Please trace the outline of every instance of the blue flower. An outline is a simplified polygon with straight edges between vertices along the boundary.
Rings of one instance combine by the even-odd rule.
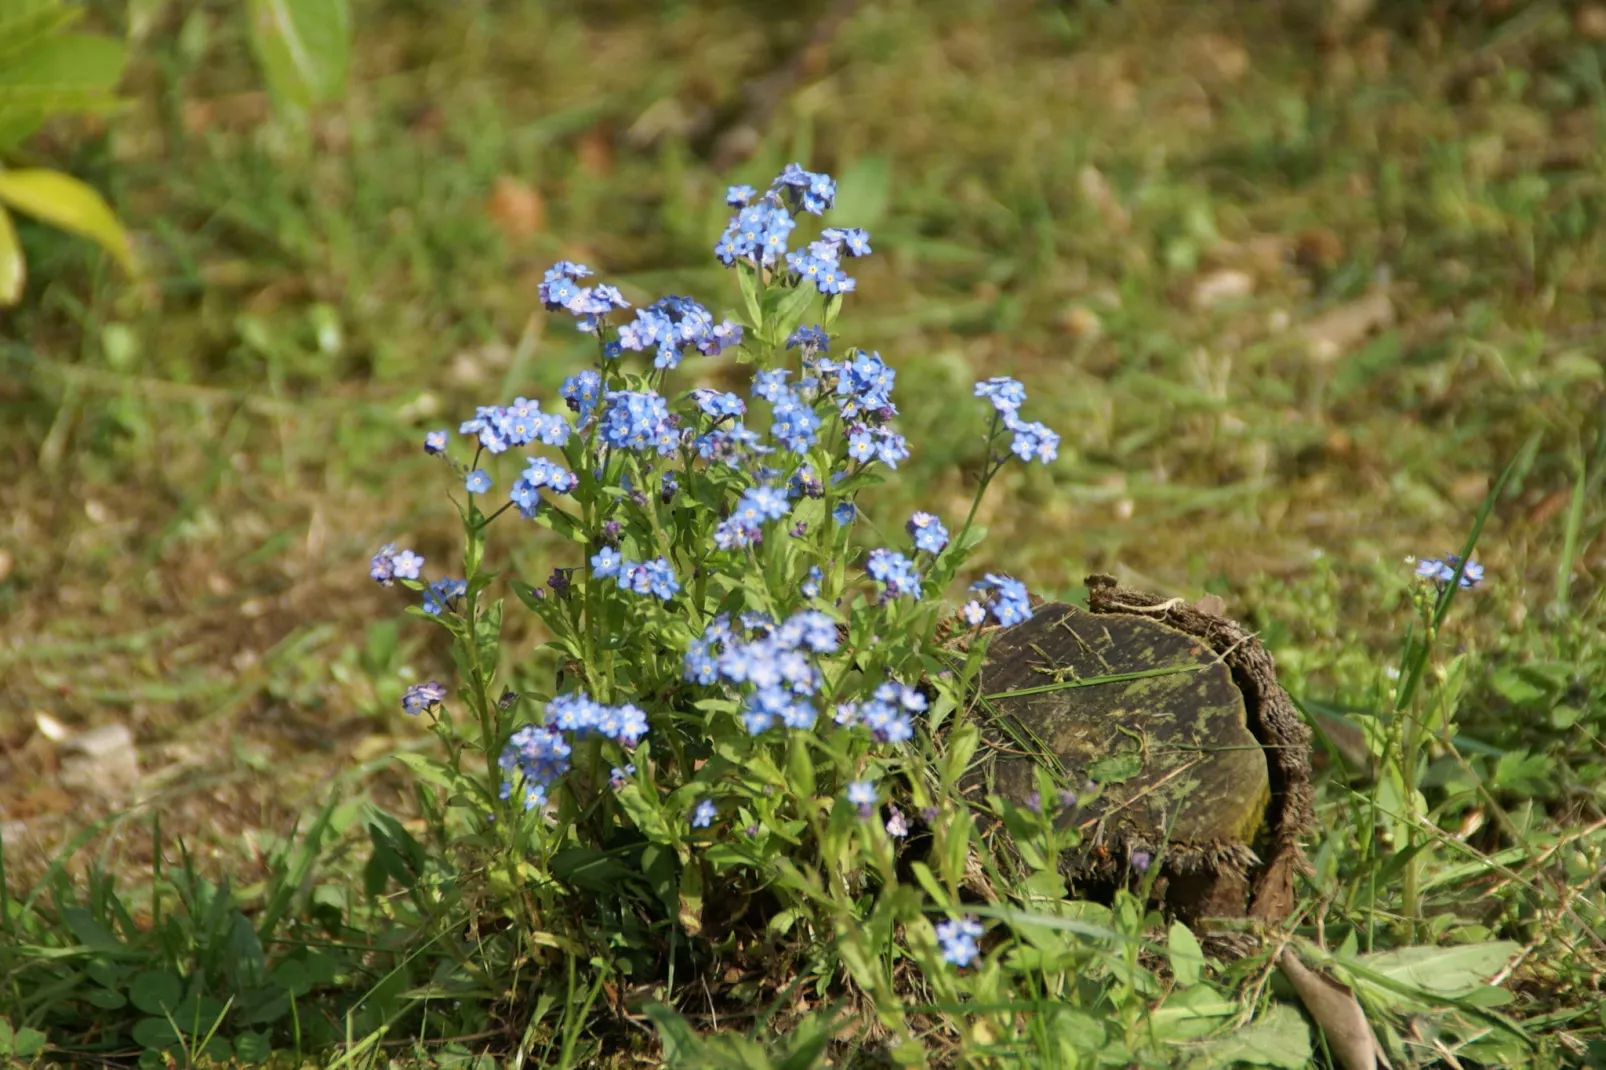
[[[560,395],[566,402],[571,410],[577,413],[581,424],[585,425],[602,397],[602,381],[599,373],[591,369],[586,369],[566,379],[560,387]]]
[[[437,455],[445,452],[448,442],[448,432],[443,429],[427,432],[424,439],[424,447],[427,454]]]
[[[610,769],[610,786],[617,790],[623,788],[636,774],[637,770],[634,763],[628,763],[622,767],[615,766]]]
[[[988,399],[999,413],[1007,415],[1016,412],[1024,403],[1027,396],[1023,385],[1017,380],[1007,377],[994,377],[975,383],[974,396]]]
[[[396,547],[394,543],[387,543],[371,558],[370,569],[370,577],[383,586],[392,586],[394,579],[394,559],[396,552]]]
[[[769,192],[782,196],[795,208],[820,216],[832,207],[836,193],[836,185],[829,175],[806,171],[797,163],[788,164],[772,184]]]
[[[912,539],[916,548],[934,555],[940,553],[948,544],[949,534],[939,518],[928,512],[915,512],[905,526]]]
[[[968,967],[980,954],[977,941],[983,934],[983,928],[979,923],[968,917],[943,922],[936,926],[936,933],[944,961],[960,968]]]
[[[1003,575],[988,573],[983,579],[972,584],[971,591],[981,595],[981,601],[985,602],[998,623],[1006,627],[1023,622],[1033,616],[1027,589],[1022,582]]]
[[[402,579],[418,579],[422,567],[426,560],[409,549],[396,553],[390,562],[394,577]]]
[[[829,337],[821,326],[798,327],[786,340],[786,349],[802,348],[806,360],[817,353],[829,352]]]
[[[871,577],[884,586],[883,599],[888,600],[904,594],[914,594],[918,597],[920,581],[920,576],[912,561],[900,553],[886,548],[878,548],[870,552],[866,568]]]
[[[758,196],[757,192],[751,185],[731,185],[726,192],[725,199],[728,206],[735,208],[741,208],[746,206]]]
[[[1437,587],[1442,588],[1454,581],[1457,571],[1461,571],[1461,578],[1459,586],[1463,589],[1472,589],[1482,582],[1485,573],[1482,565],[1471,561],[1467,561],[1464,571],[1460,569],[1461,556],[1452,554],[1442,559],[1426,558],[1418,563],[1416,570],[1418,576],[1433,581]]]
[[[401,705],[405,713],[416,716],[439,705],[446,697],[447,693],[444,686],[432,680],[427,682],[414,685],[404,692],[401,699]]]
[[[811,567],[804,581],[800,586],[801,593],[807,598],[813,598],[818,597],[823,574],[819,565]]]
[[[822,239],[833,246],[842,254],[852,258],[867,256],[871,253],[869,232],[861,228],[825,228],[822,232]]]
[[[542,283],[537,287],[538,297],[549,310],[564,309],[579,291],[578,279],[591,276],[593,273],[587,266],[560,260],[545,272]]]
[[[967,624],[973,627],[978,627],[985,621],[987,612],[984,606],[978,601],[970,600],[960,609],[960,615]]]
[[[857,514],[856,506],[852,503],[843,501],[832,508],[832,518],[840,525],[848,525],[854,520]]]
[[[639,451],[656,450],[661,456],[674,452],[678,438],[664,398],[651,390],[642,392],[612,391],[607,394],[600,432],[603,441],[611,447]]]
[[[476,469],[467,474],[465,481],[465,489],[472,494],[483,494],[491,488],[492,482],[491,477],[482,469]]]
[[[771,437],[795,454],[802,455],[816,442],[822,421],[812,408],[805,404],[795,392],[784,391],[772,406]]]
[[[865,780],[858,780],[850,783],[845,793],[847,800],[857,808],[861,818],[869,818],[878,802],[877,787],[873,781]]]
[[[706,828],[711,825],[717,814],[717,807],[711,799],[703,799],[696,807],[690,820],[691,828]]]
[[[1014,433],[1010,449],[1015,455],[1028,462],[1036,460],[1046,464],[1056,459],[1060,439],[1059,435],[1041,423],[1021,421],[1006,413],[1005,424]]]
[[[691,396],[702,412],[716,420],[732,417],[740,417],[746,413],[746,403],[736,394],[728,392],[721,392],[706,388],[699,388],[691,392]]]
[[[623,561],[622,556],[617,549],[610,547],[604,547],[590,558],[593,575],[600,578],[614,577],[618,575]]]
[[[423,611],[431,615],[438,616],[456,600],[466,595],[467,585],[465,580],[444,578],[430,584],[423,594]]]

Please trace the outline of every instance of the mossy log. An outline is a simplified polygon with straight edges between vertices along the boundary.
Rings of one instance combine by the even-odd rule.
[[[1255,639],[1234,622],[1202,609],[1119,587],[1110,577],[1093,576],[1088,609],[1059,604],[1038,605],[1029,622],[993,633],[980,677],[977,710],[990,748],[965,786],[976,795],[995,793],[1023,804],[1037,786],[1036,767],[1048,763],[1073,790],[1092,779],[1100,789],[1071,816],[1083,835],[1081,845],[1068,852],[1062,868],[1083,892],[1132,878],[1150,858],[1160,868],[1152,887],[1157,898],[1184,919],[1251,916],[1278,921],[1291,911],[1293,871],[1304,864],[1298,841],[1312,821],[1308,730],[1277,682],[1271,659]]]

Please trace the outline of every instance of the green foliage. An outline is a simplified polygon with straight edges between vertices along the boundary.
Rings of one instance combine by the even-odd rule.
[[[27,0],[9,4],[0,15],[0,158],[10,156],[19,143],[50,117],[78,112],[109,110],[116,102],[112,94],[125,64],[122,43],[106,37],[65,33],[83,12],[58,0]],[[72,176],[44,169],[5,169],[0,165],[0,307],[17,303],[21,299],[27,269],[10,212],[18,212],[96,242],[130,272],[135,269],[130,241],[120,222],[100,194]]]
[[[249,0],[250,40],[254,55],[277,102],[285,108],[302,111],[337,100],[342,95],[349,67],[352,29],[348,0]]]

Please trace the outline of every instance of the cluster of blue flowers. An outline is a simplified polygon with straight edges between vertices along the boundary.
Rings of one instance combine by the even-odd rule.
[[[1024,461],[1036,460],[1046,464],[1057,457],[1060,438],[1058,434],[1039,422],[1026,422],[1019,417],[1019,410],[1026,400],[1026,393],[1022,383],[1007,377],[994,377],[975,384],[974,394],[991,402],[1002,425],[1012,433],[1011,452]]]
[[[865,569],[872,578],[881,585],[881,601],[889,601],[909,593],[919,598],[921,577],[913,561],[901,553],[885,548],[876,548],[869,553]]]
[[[433,680],[411,686],[402,694],[401,705],[405,713],[415,716],[434,708],[443,702],[447,694],[446,688],[436,681]]]
[[[524,810],[531,811],[546,805],[551,787],[570,769],[571,746],[560,731],[550,726],[529,724],[514,731],[499,757],[499,765],[504,774],[499,797],[505,800],[511,797],[515,787],[522,786]],[[514,775],[515,770],[519,775],[516,782]]]
[[[462,423],[458,432],[476,437],[480,447],[493,455],[500,454],[511,448],[523,447],[538,441],[543,444],[560,447],[566,443],[571,429],[568,421],[560,413],[543,413],[539,401],[520,397],[508,406],[479,406],[473,418]],[[437,454],[445,449],[444,433],[437,431],[426,435],[425,450]]]
[[[693,348],[705,356],[717,356],[730,346],[741,344],[744,328],[728,319],[716,325],[713,315],[699,303],[687,297],[667,296],[640,311],[633,321],[620,327],[617,340],[622,349],[636,351],[654,350],[654,367],[669,370],[678,366],[686,349]]]
[[[665,399],[653,390],[641,391],[611,391],[607,393],[600,430],[602,441],[610,447],[640,451],[654,450],[662,456],[675,452],[679,439],[677,430],[678,418],[670,414]]]
[[[578,476],[545,457],[531,457],[521,476],[513,485],[509,498],[525,518],[532,519],[537,515],[540,505],[540,490],[545,488],[559,494],[571,493],[579,482]]]
[[[1029,620],[1032,614],[1028,591],[1024,583],[1007,576],[989,573],[983,579],[972,584],[971,593],[978,595],[961,608],[961,615],[971,626],[978,626],[984,622],[989,611],[1000,625],[1011,626]]]
[[[862,703],[844,702],[836,708],[833,719],[839,726],[848,727],[861,724],[869,729],[873,738],[879,742],[895,744],[906,742],[914,737],[912,714],[924,712],[928,704],[925,695],[913,687],[886,680],[877,686],[870,699]]]
[[[398,552],[394,543],[387,543],[371,558],[370,577],[383,586],[392,586],[396,579],[418,580],[425,559],[409,549]]]
[[[669,561],[662,557],[647,561],[636,562],[624,557],[616,548],[605,546],[591,557],[592,575],[600,579],[613,579],[620,588],[641,596],[652,595],[664,601],[672,599],[680,590],[680,584]]]
[[[544,805],[554,784],[569,770],[573,741],[595,734],[629,748],[635,747],[650,729],[645,712],[633,705],[607,706],[577,692],[556,697],[548,705],[545,723],[524,725],[515,731],[499,756],[499,766],[505,772],[500,792],[501,799],[509,799],[516,788],[522,788],[524,809],[529,812]],[[614,777],[620,779],[635,773],[634,765],[622,769],[614,769]]]
[[[763,539],[763,524],[781,519],[790,512],[791,504],[786,495],[770,485],[759,485],[744,492],[729,516],[717,525],[714,532],[714,543],[721,551],[755,545]]]
[[[1419,561],[1416,568],[1416,575],[1432,582],[1441,589],[1455,581],[1458,570],[1461,574],[1459,586],[1463,589],[1472,589],[1484,579],[1484,566],[1469,560],[1462,569],[1462,559],[1459,555],[1449,554],[1442,559],[1432,558],[1424,558]]]
[[[939,518],[928,512],[915,512],[905,526],[913,541],[916,549],[934,555],[940,554],[949,542],[949,534]]]
[[[599,735],[628,748],[634,748],[650,728],[644,712],[633,704],[611,706],[596,702],[583,692],[575,692],[556,697],[547,706],[546,725],[569,734],[577,740],[592,735]]]
[[[443,578],[432,583],[425,589],[422,608],[428,614],[438,616],[448,608],[452,608],[454,602],[464,596],[467,591],[467,582],[461,579]]]
[[[594,281],[589,266],[562,260],[546,271],[537,293],[547,310],[566,313],[600,346],[598,365],[565,378],[557,394],[569,411],[542,411],[541,402],[521,397],[507,405],[479,407],[458,429],[477,443],[471,465],[452,465],[470,494],[487,494],[496,480],[480,458],[538,444],[567,451],[563,462],[531,455],[507,497],[528,520],[579,489],[592,549],[589,577],[643,597],[672,601],[683,589],[668,556],[635,562],[619,548],[652,553],[638,525],[653,492],[668,504],[686,481],[684,516],[698,517],[737,498],[711,534],[715,550],[749,551],[778,523],[801,540],[808,524],[790,519],[802,499],[828,499],[835,524],[848,525],[858,516],[850,494],[827,496],[829,489],[876,463],[895,469],[910,456],[908,441],[894,429],[896,372],[876,353],[851,348],[832,361],[830,337],[822,325],[798,326],[784,344],[801,357],[795,368],[760,368],[750,389],[770,410],[766,431],[747,428],[749,400],[704,386],[666,400],[663,377],[693,351],[712,358],[744,343],[743,327],[685,296],[667,296],[636,310],[616,287]],[[821,664],[842,642],[836,617],[819,609],[802,609],[780,623],[760,613],[720,614],[685,650],[682,676],[695,685],[728,689],[741,724],[752,737],[777,729],[813,730],[830,704],[838,702],[831,720],[887,746],[909,743],[928,694],[891,678],[863,691],[828,682]],[[790,247],[801,214],[822,215],[833,207],[837,190],[831,177],[791,164],[762,193],[749,186],[731,186],[726,201],[735,211],[714,249],[722,264],[742,266],[744,287],[786,286],[826,294],[827,321],[856,284],[843,265],[872,253],[870,233],[860,228],[826,227],[801,249]],[[573,744],[591,735],[633,749],[650,730],[645,712],[634,705],[607,706],[577,692],[550,701],[544,721],[515,730],[500,755],[503,799],[520,790],[526,811],[540,808],[570,767]],[[913,548],[874,547],[862,564],[882,603],[922,594],[923,571],[950,547],[950,533],[937,514],[916,511],[905,526]],[[1045,426],[1019,417],[1027,393],[1016,380],[996,376],[974,388],[995,410],[989,444],[1008,430],[1013,440],[989,462],[1054,460],[1061,438]],[[1032,616],[1026,587],[1010,577],[987,574],[961,613],[972,623],[1016,624]],[[977,959],[981,926],[963,918],[937,927],[946,960],[962,967]],[[419,580],[424,558],[390,544],[373,557],[370,574],[381,584]],[[426,612],[441,614],[466,595],[465,581],[442,578],[423,590]],[[444,701],[447,689],[434,681],[409,687],[401,703],[409,715],[432,711]],[[867,820],[883,802],[877,783],[865,778],[848,784],[844,797]],[[693,828],[710,828],[720,815],[717,793],[698,800],[688,819]],[[805,599],[819,598],[826,571],[813,564],[797,585]],[[650,355],[651,370],[643,378],[619,368],[626,351]],[[566,596],[571,570],[557,569],[543,613]],[[725,567],[698,549],[676,559],[710,573]],[[427,453],[445,455],[449,432],[435,429],[423,438]],[[637,776],[629,762],[610,770],[615,789]],[[908,835],[908,821],[890,806],[889,834]],[[707,472],[663,470],[694,454]],[[795,557],[765,555],[765,566],[802,567]],[[841,438],[821,450],[821,430],[840,426]],[[596,487],[610,470],[614,486]]]
[[[976,960],[980,954],[978,940],[983,934],[983,927],[972,918],[965,917],[944,922],[936,926],[936,932],[944,960],[957,967],[964,968]]]
[[[824,679],[813,657],[837,651],[839,644],[837,626],[830,616],[817,610],[803,610],[778,626],[762,614],[744,614],[738,625],[733,625],[728,615],[717,616],[700,637],[691,641],[684,659],[684,679],[708,686],[722,681],[734,687],[748,689],[740,716],[744,726],[754,736],[779,725],[796,729],[812,728],[818,715],[814,702]]]

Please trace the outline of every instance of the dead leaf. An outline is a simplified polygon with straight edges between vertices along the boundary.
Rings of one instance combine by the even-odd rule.
[[[1278,965],[1325,1036],[1332,1051],[1343,1070],[1375,1070],[1377,1066],[1389,1067],[1388,1062],[1379,1048],[1371,1027],[1357,999],[1348,987],[1306,966],[1291,946],[1285,946],[1278,956]]]
[[[1234,269],[1222,269],[1212,272],[1197,280],[1194,286],[1191,299],[1194,307],[1200,309],[1212,307],[1227,301],[1244,298],[1253,294],[1256,285],[1254,277],[1246,272]]]
[[[590,175],[605,176],[613,172],[614,156],[612,137],[603,128],[597,127],[587,131],[580,137],[576,145],[576,159],[580,169]]]
[[[1334,308],[1306,323],[1298,331],[1306,345],[1310,357],[1315,363],[1326,364],[1334,361],[1377,330],[1394,322],[1394,307],[1388,295],[1382,291],[1374,291],[1356,300]]]
[[[1203,614],[1211,616],[1225,616],[1226,603],[1219,595],[1211,594],[1206,594],[1194,603],[1194,609]]]
[[[1606,6],[1589,2],[1581,6],[1576,12],[1574,22],[1576,30],[1581,37],[1591,41],[1606,39]]]
[[[487,214],[513,239],[524,239],[540,232],[545,224],[545,208],[543,199],[534,188],[509,175],[502,175],[496,179],[487,206]]]

